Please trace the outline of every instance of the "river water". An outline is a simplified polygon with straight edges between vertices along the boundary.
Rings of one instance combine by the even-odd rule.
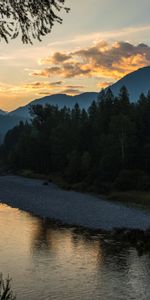
[[[8,207],[4,205],[0,205],[0,270],[6,278],[8,273],[13,279],[12,286],[17,295],[17,300],[98,300],[96,299],[105,300],[128,300],[132,299],[141,300],[150,300],[150,259],[149,255],[138,256],[136,249],[132,248],[125,248],[118,244],[110,243],[106,240],[101,239],[97,236],[91,236],[80,233],[72,228],[60,228],[22,211]]]

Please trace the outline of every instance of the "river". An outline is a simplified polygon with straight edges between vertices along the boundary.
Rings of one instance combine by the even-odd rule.
[[[53,224],[16,209],[0,204],[0,270],[6,277],[8,272],[13,279],[12,283],[13,289],[17,295],[17,300],[82,300],[94,300],[98,299],[105,300],[128,300],[132,299],[141,300],[146,300],[150,299],[150,259],[149,255],[138,256],[136,249],[132,248],[124,248],[114,243],[109,244],[107,240],[99,239],[98,235],[92,236],[80,233],[73,228],[58,227]]]

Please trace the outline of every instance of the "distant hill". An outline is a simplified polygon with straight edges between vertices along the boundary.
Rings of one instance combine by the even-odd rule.
[[[79,104],[81,108],[85,108],[86,109],[89,107],[93,100],[96,100],[97,98],[98,93],[94,92],[86,92],[88,93],[83,93],[79,95],[74,96],[70,96],[65,94],[56,94],[48,96],[38,99],[34,100],[25,106],[19,108],[9,113],[10,116],[14,115],[18,117],[29,118],[30,116],[29,111],[29,107],[32,105],[40,104],[43,105],[48,104],[52,105],[56,105],[60,108],[62,108],[65,106],[71,108],[73,108],[76,103],[78,103]]]
[[[4,137],[8,130],[12,129],[14,127],[18,124],[19,124],[20,121],[26,121],[26,119],[18,117],[19,116],[12,116],[14,115],[10,116],[9,114],[1,114],[0,112],[0,143],[2,142]]]
[[[30,119],[29,106],[39,104],[43,105],[47,104],[54,105],[58,105],[59,108],[63,108],[65,106],[71,108],[73,108],[76,103],[78,103],[79,104],[81,108],[83,108],[87,109],[90,105],[92,101],[97,99],[98,93],[94,92],[88,92],[90,93],[85,93],[75,96],[71,96],[64,94],[56,94],[48,96],[38,99],[34,100],[28,104],[13,111],[9,113],[6,113],[0,110],[0,143],[1,143],[3,139],[6,132],[15,126],[21,121],[25,121]]]
[[[139,97],[142,92],[146,95],[147,93],[150,89],[150,66],[149,66],[137,70],[127,75],[121,79],[111,86],[110,87],[115,96],[117,96],[119,93],[120,89],[122,86],[126,86],[129,92],[131,102],[136,102],[139,98]]]
[[[87,109],[91,105],[92,101],[97,99],[98,93],[94,92],[90,92],[88,93],[83,93],[79,95],[74,96],[70,96],[65,94],[56,94],[48,96],[38,99],[34,100],[28,104],[13,111],[9,113],[0,110],[0,140],[2,140],[5,134],[8,130],[12,128],[19,123],[20,120],[24,121],[30,119],[29,108],[32,105],[40,104],[43,105],[47,104],[54,105],[58,105],[59,109],[65,106],[70,108],[74,108],[75,102],[79,104],[81,108]],[[112,85],[110,87],[114,95],[118,95],[121,87],[125,85],[129,91],[130,97],[131,102],[136,102],[142,92],[146,94],[150,89],[150,65],[149,67],[145,67],[131,73],[127,75]]]
[[[6,115],[7,113],[7,112],[0,109],[0,115]]]

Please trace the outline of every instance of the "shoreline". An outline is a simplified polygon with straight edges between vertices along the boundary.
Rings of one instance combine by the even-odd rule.
[[[134,208],[130,208],[122,204],[114,203],[98,197],[73,191],[66,191],[62,190],[53,183],[49,183],[48,185],[44,185],[42,180],[24,178],[17,176],[10,176],[0,176],[0,202],[33,214],[42,218],[47,218],[53,220],[58,220],[63,224],[82,227],[92,230],[104,230],[109,231],[115,228],[122,228],[146,230],[150,228],[150,213]]]
[[[47,186],[47,184],[52,183],[58,187],[59,188],[65,191],[72,191],[93,196],[97,198],[97,197],[104,200],[118,204],[122,204],[128,207],[137,208],[137,209],[145,211],[150,212],[150,192],[146,191],[136,190],[129,190],[125,191],[113,190],[108,193],[100,193],[96,192],[92,187],[92,191],[88,188],[89,189],[84,188],[78,184],[70,184],[64,180],[61,176],[57,174],[53,174],[53,173],[48,176],[34,173],[29,171],[29,170],[24,171],[20,172],[15,173],[17,174],[11,174],[13,175],[22,176],[20,177],[31,179],[43,180]]]

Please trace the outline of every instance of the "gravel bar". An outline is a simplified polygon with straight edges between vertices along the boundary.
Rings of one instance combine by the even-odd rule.
[[[72,191],[66,191],[62,190],[53,183],[49,183],[48,185],[43,185],[43,180],[29,179],[17,176],[0,176],[0,202],[19,209],[26,211],[43,218],[47,218],[59,220],[65,224],[81,226],[92,229],[98,229],[111,230],[115,228],[146,229],[150,228],[150,213],[141,211],[139,209],[127,207],[122,204],[118,204],[102,199],[98,197]]]

